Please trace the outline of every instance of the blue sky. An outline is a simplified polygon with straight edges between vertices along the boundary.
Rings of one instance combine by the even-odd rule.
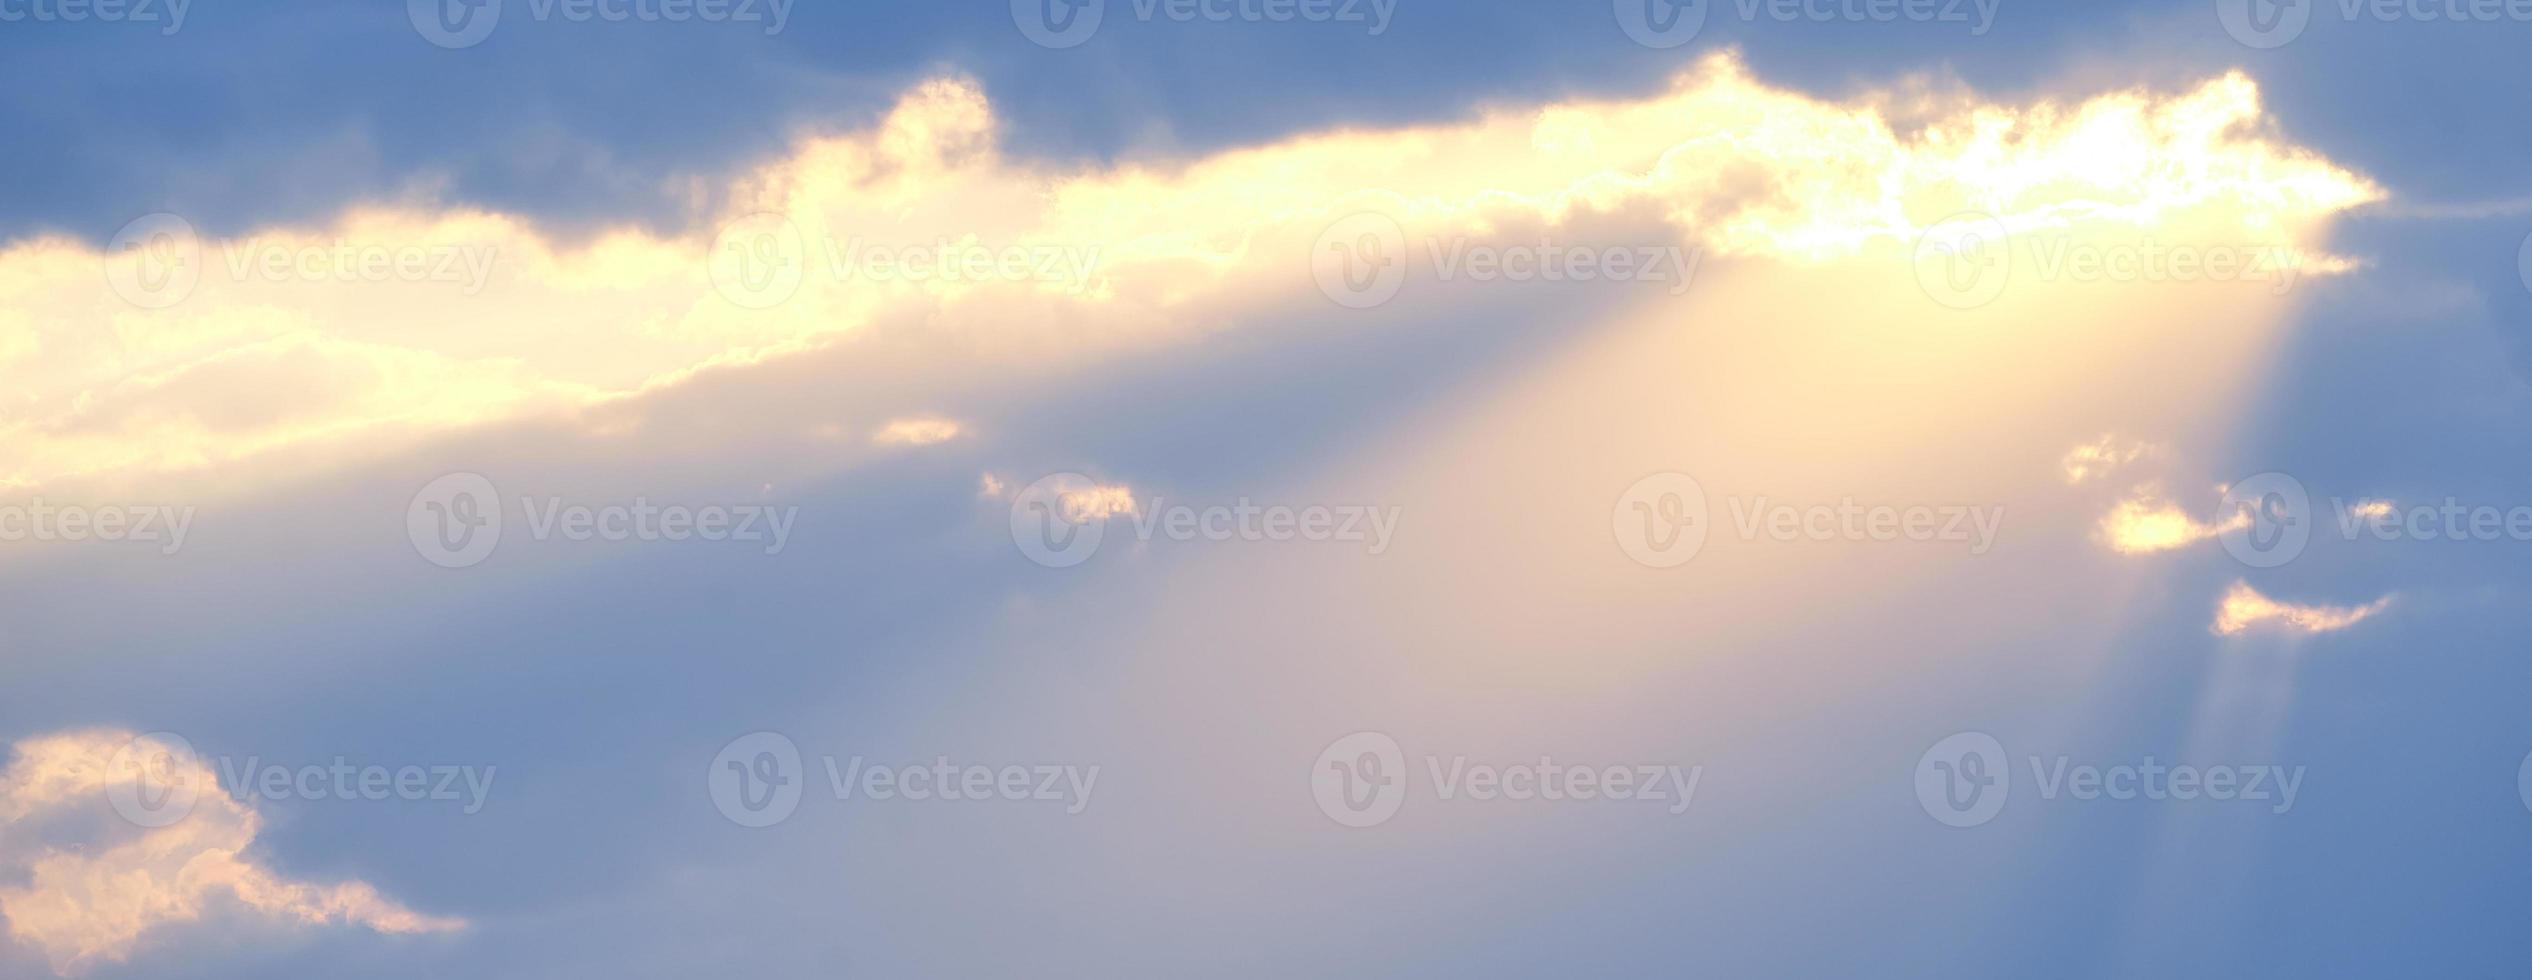
[[[516,0],[478,44],[436,45],[405,4],[201,3],[175,25],[0,15],[0,381],[0,537],[44,507],[185,515],[183,540],[0,540],[0,917],[0,976],[117,978],[1176,975],[2510,976],[2520,971],[2532,833],[2528,536],[2502,528],[2532,497],[2532,178],[2523,174],[2532,21],[2452,23],[2310,1],[2290,42],[2255,48],[2208,2],[1997,7],[1930,22],[1774,18],[1719,0],[1683,46],[1637,44],[1607,3],[1361,3],[1362,20],[1178,22],[1118,0],[1077,47],[1033,44],[1011,4],[799,6],[744,22],[589,22]],[[1537,777],[1555,762],[1695,781],[1690,801],[1440,798],[1453,761]],[[2294,776],[2289,800],[2086,799],[2047,773],[2158,765]],[[2292,286],[2060,273],[2053,247],[2092,255],[2292,256]],[[977,801],[845,798],[824,766],[932,764],[1032,774]],[[1956,210],[2010,229],[2009,280],[1988,300],[1945,293],[1923,263]],[[1992,737],[2013,779],[2000,810],[1952,827],[1926,780],[1959,733]],[[1766,510],[1840,504],[1998,521],[1993,537],[1764,530]],[[540,509],[643,507],[756,521],[762,536],[575,538]],[[455,775],[454,796],[239,785],[336,761]],[[178,737],[196,780],[180,821],[155,827],[116,768]],[[1705,521],[1684,557],[1627,524],[1659,474],[1693,476]],[[445,485],[481,477],[504,524],[488,557],[434,550]],[[1379,248],[1386,227],[1409,252],[1395,296],[1329,278],[1326,246]],[[1403,805],[1376,821],[1340,804],[1365,745],[1396,750]],[[1598,267],[1592,283],[1442,271],[1446,254],[1538,255]],[[2233,490],[2279,485],[2312,540],[2278,560]],[[201,281],[166,290],[147,263],[160,213],[181,219]],[[744,775],[770,744],[801,797],[762,828]],[[1022,266],[923,283],[902,272],[953,251]],[[1251,503],[1326,531],[1204,533]],[[1048,560],[1035,513],[1094,541],[1079,565]],[[2496,512],[2498,530],[2427,537],[2444,505]],[[810,278],[766,287],[744,253],[762,244]],[[385,279],[328,246],[425,259]],[[2421,524],[2369,531],[2348,509],[2372,500]]]

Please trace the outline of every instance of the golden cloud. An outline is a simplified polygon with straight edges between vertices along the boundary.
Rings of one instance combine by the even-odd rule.
[[[911,417],[893,420],[880,428],[872,436],[873,442],[880,445],[923,446],[938,444],[958,437],[964,429],[957,421],[934,417]]]
[[[974,83],[950,78],[919,84],[872,129],[805,140],[790,155],[730,179],[712,231],[675,237],[625,229],[566,245],[527,217],[460,209],[360,208],[319,227],[274,227],[219,241],[160,225],[105,249],[51,237],[0,247],[0,477],[0,485],[29,487],[226,467],[304,448],[338,461],[462,427],[532,416],[558,416],[677,384],[701,370],[760,363],[891,324],[1079,352],[1188,336],[1266,307],[1304,299],[1320,234],[1351,214],[1380,212],[1415,242],[1546,226],[1585,239],[1599,217],[1652,218],[1719,255],[1803,263],[1906,242],[1949,215],[1975,209],[2016,233],[2102,220],[2149,227],[2215,208],[2290,245],[2326,216],[2381,195],[2368,181],[2273,136],[2250,79],[2233,73],[2176,96],[2137,91],[2011,106],[1961,97],[1908,107],[1908,129],[1894,127],[1886,94],[1837,103],[1759,84],[1727,54],[1711,58],[1649,98],[1507,107],[1447,125],[1318,133],[1192,159],[1078,169],[1004,157],[992,108]]]
[[[2218,523],[2202,523],[2164,497],[2158,487],[2146,486],[2118,504],[2099,524],[2100,539],[2113,550],[2123,554],[2146,554],[2178,549],[2196,542],[2248,527],[2253,519],[2248,512],[2240,512]]]
[[[297,925],[347,924],[387,933],[445,932],[465,927],[461,920],[423,915],[385,898],[363,881],[320,886],[286,879],[245,856],[261,830],[261,818],[251,806],[220,791],[214,771],[198,759],[125,731],[90,730],[31,737],[13,745],[14,761],[0,777],[0,866],[27,868],[26,884],[0,885],[0,912],[11,939],[41,952],[63,976],[126,959],[150,934],[164,926],[201,921],[214,898],[225,898],[264,918]],[[104,813],[117,789],[139,785],[147,766],[152,786],[183,795],[189,807],[163,826]],[[56,830],[82,816],[91,819],[92,839],[73,841],[38,840],[39,828]]]
[[[2068,483],[2081,484],[2093,478],[2105,476],[2136,461],[2154,451],[2150,445],[2120,439],[2116,436],[2105,434],[2094,442],[2080,445],[2069,451],[2061,461],[2061,469]]]
[[[2219,635],[2237,635],[2257,626],[2268,625],[2308,634],[2341,630],[2367,619],[2387,608],[2393,597],[2387,596],[2362,606],[2343,607],[2300,605],[2278,601],[2261,594],[2245,583],[2237,582],[2224,597],[2212,629]]]

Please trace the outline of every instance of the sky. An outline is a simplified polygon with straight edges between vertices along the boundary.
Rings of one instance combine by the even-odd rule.
[[[2027,4],[2011,0],[1039,0],[891,6],[761,0],[0,0],[0,686],[0,977],[1662,976],[2497,977],[2521,974],[2532,847],[2532,663],[2532,174],[2532,123],[2508,99],[2532,86],[2532,7],[2479,0]]]

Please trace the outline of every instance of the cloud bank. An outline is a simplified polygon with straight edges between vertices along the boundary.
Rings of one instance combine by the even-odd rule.
[[[277,227],[229,240],[202,240],[177,218],[144,220],[103,250],[56,237],[15,242],[0,255],[0,486],[41,489],[225,472],[292,473],[464,427],[528,417],[564,419],[722,367],[743,366],[895,326],[960,336],[994,349],[1041,347],[1051,362],[1228,327],[1265,308],[1312,300],[1309,276],[1331,225],[1368,210],[1394,221],[1407,242],[1475,239],[1540,228],[1587,242],[1610,220],[1659,220],[1684,240],[1724,256],[1810,262],[1900,246],[1949,216],[1972,209],[2019,233],[2097,220],[2149,225],[2215,207],[2287,240],[2331,213],[2381,196],[2370,183],[2273,135],[2250,79],[2229,74],[2184,93],[2117,92],[2074,103],[1991,104],[1966,96],[1872,94],[1844,104],[1763,86],[1730,55],[1713,57],[1646,99],[1500,107],[1459,123],[1379,131],[1328,132],[1192,159],[1077,170],[1003,155],[994,112],[975,83],[948,78],[918,85],[873,129],[803,140],[790,155],[731,178],[710,231],[672,238],[629,229],[566,243],[520,215],[402,207],[359,208],[322,227]]]

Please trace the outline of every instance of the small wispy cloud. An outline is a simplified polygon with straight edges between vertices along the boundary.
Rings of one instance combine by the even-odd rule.
[[[886,446],[927,446],[949,441],[961,435],[965,429],[959,422],[945,418],[923,416],[895,419],[873,432],[872,441],[876,444]]]
[[[2092,479],[2105,476],[2140,459],[2154,451],[2154,447],[2144,443],[2125,440],[2106,433],[2095,442],[2080,445],[2069,451],[2061,461],[2061,468],[2068,483],[2080,485]]]
[[[2394,514],[2395,505],[2392,501],[2379,499],[2359,500],[2347,508],[2348,515],[2352,518],[2370,521],[2378,521],[2390,518]]]
[[[2261,594],[2244,582],[2237,582],[2224,597],[2212,629],[2219,635],[2237,635],[2264,625],[2310,634],[2338,631],[2368,619],[2388,607],[2393,598],[2388,595],[2361,607],[2302,605],[2280,601]]]
[[[2389,219],[2434,220],[2482,220],[2517,217],[2532,213],[2532,196],[2468,202],[2412,202],[2390,197],[2365,207],[2359,212],[2362,216]]]
[[[1131,515],[1137,513],[1138,505],[1129,487],[1111,484],[1100,484],[1066,491],[1059,495],[1064,519],[1077,524],[1101,520],[1118,515]]]

